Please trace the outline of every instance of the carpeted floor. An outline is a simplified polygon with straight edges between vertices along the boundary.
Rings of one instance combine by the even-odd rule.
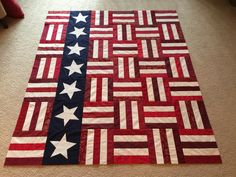
[[[20,3],[24,9],[26,15],[25,19],[20,21],[10,20],[10,28],[7,30],[0,29],[0,101],[0,144],[0,176],[25,176],[92,176],[103,176],[152,177],[169,177],[173,176],[178,177],[232,177],[236,176],[236,133],[235,129],[236,125],[236,52],[236,8],[231,8],[227,0],[138,0],[134,1],[130,0],[109,1],[103,0],[43,0],[36,0],[32,1],[20,0]],[[6,155],[11,136],[16,124],[17,118],[33,63],[36,51],[43,27],[44,20],[48,10],[68,10],[76,10],[97,9],[104,10],[155,9],[170,9],[177,10],[187,43],[188,44],[194,67],[201,88],[211,124],[214,130],[223,161],[222,165],[157,165],[139,165],[89,166],[56,166],[34,167],[3,167],[4,160]]]

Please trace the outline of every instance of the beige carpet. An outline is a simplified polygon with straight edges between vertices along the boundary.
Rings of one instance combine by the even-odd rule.
[[[19,0],[24,9],[26,16],[24,20],[17,21],[11,20],[9,30],[0,29],[0,119],[0,177],[23,176],[46,176],[50,177],[55,176],[81,176],[134,177],[172,177],[170,176],[179,177],[236,177],[236,67],[236,8],[231,8],[227,0],[113,0],[30,0]],[[34,59],[37,47],[43,27],[44,20],[48,10],[78,10],[81,9],[119,10],[140,9],[170,9],[177,10],[190,51],[194,68],[200,84],[211,123],[214,130],[223,161],[223,165],[131,165],[97,166],[55,166],[33,167],[3,167],[4,160],[11,137],[13,131],[15,126]]]

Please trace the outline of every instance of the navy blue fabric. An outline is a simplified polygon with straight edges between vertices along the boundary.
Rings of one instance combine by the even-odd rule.
[[[67,30],[65,45],[64,50],[58,82],[58,85],[52,113],[50,122],[48,135],[43,160],[43,164],[78,164],[79,154],[80,139],[81,129],[83,108],[84,94],[85,90],[86,78],[86,72],[88,53],[89,41],[90,25],[91,11],[71,11],[70,18]],[[53,144],[49,141],[59,141],[66,133],[67,141],[72,142],[77,144],[68,149],[68,160],[63,155],[59,154],[55,156],[51,157],[55,148]],[[64,127],[64,120],[54,117],[63,112],[63,106],[70,108],[78,107],[74,115],[79,119],[77,120],[70,120]],[[82,90],[74,93],[73,97],[70,99],[67,94],[58,94],[65,89],[64,88],[63,83],[70,84],[77,81],[76,87]],[[82,74],[74,73],[69,76],[69,70],[64,67],[71,65],[72,61],[76,62],[78,64],[84,64],[81,69]],[[86,48],[80,51],[80,55],[74,54],[69,55],[70,49],[66,46],[74,46],[75,44]],[[74,35],[68,33],[74,31],[74,27],[81,28],[85,27],[84,31],[88,35],[82,35],[78,38]],[[74,23],[77,21],[71,16],[78,16],[79,12],[84,16],[89,16],[86,18],[86,22],[82,22]]]

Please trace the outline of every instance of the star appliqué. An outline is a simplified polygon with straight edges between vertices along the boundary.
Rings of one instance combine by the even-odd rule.
[[[82,22],[86,22],[86,17],[87,19],[88,15],[84,16],[80,13],[79,12],[78,16],[72,16],[75,20],[76,18],[76,22],[74,23]]]
[[[77,44],[73,45],[75,46],[67,46],[70,50],[69,54],[67,55],[76,54],[80,56],[80,51],[84,50],[86,47],[82,47]]]
[[[70,109],[65,106],[63,106],[63,112],[55,116],[55,117],[63,120],[64,124],[64,126],[71,120],[80,120],[74,115],[76,114],[74,114],[77,108],[77,107],[72,108]]]
[[[71,65],[69,66],[64,67],[69,70],[69,76],[73,74],[73,73],[77,73],[82,74],[81,69],[81,67],[85,64],[78,64],[73,60]]]

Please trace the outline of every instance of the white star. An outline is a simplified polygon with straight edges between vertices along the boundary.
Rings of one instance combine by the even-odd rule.
[[[79,55],[80,57],[80,51],[84,49],[85,49],[85,47],[81,47],[77,44],[76,46],[76,44],[73,46],[67,46],[70,50],[70,51],[68,55],[75,54]]]
[[[74,31],[73,31],[68,34],[72,34],[76,36],[77,39],[80,35],[87,35],[84,31],[85,28],[78,28],[74,27]]]
[[[66,134],[65,134],[60,141],[51,141],[51,142],[55,148],[55,149],[52,154],[51,157],[55,156],[59,154],[63,155],[67,160],[68,158],[68,149],[77,144],[72,142],[67,141],[66,136]]]
[[[78,119],[74,114],[77,108],[77,107],[72,108],[70,109],[65,106],[63,106],[63,109],[64,111],[56,116],[54,117],[56,117],[63,120],[64,122],[64,126],[66,125],[68,121],[73,120],[78,120]]]
[[[61,93],[60,91],[60,94],[67,94],[71,100],[71,98],[72,98],[75,92],[81,91],[81,89],[76,88],[76,81],[74,82],[70,85],[65,83],[63,83],[64,89]]]
[[[85,15],[87,16],[83,16],[80,12],[78,15],[79,16],[73,16],[74,19],[76,19],[76,23],[81,22],[79,21],[86,22],[86,18],[89,16]]]
[[[77,73],[82,74],[81,70],[81,66],[82,68],[83,64],[75,64],[77,63],[73,60],[71,65],[69,66],[64,67],[69,70],[69,76],[76,72]]]

